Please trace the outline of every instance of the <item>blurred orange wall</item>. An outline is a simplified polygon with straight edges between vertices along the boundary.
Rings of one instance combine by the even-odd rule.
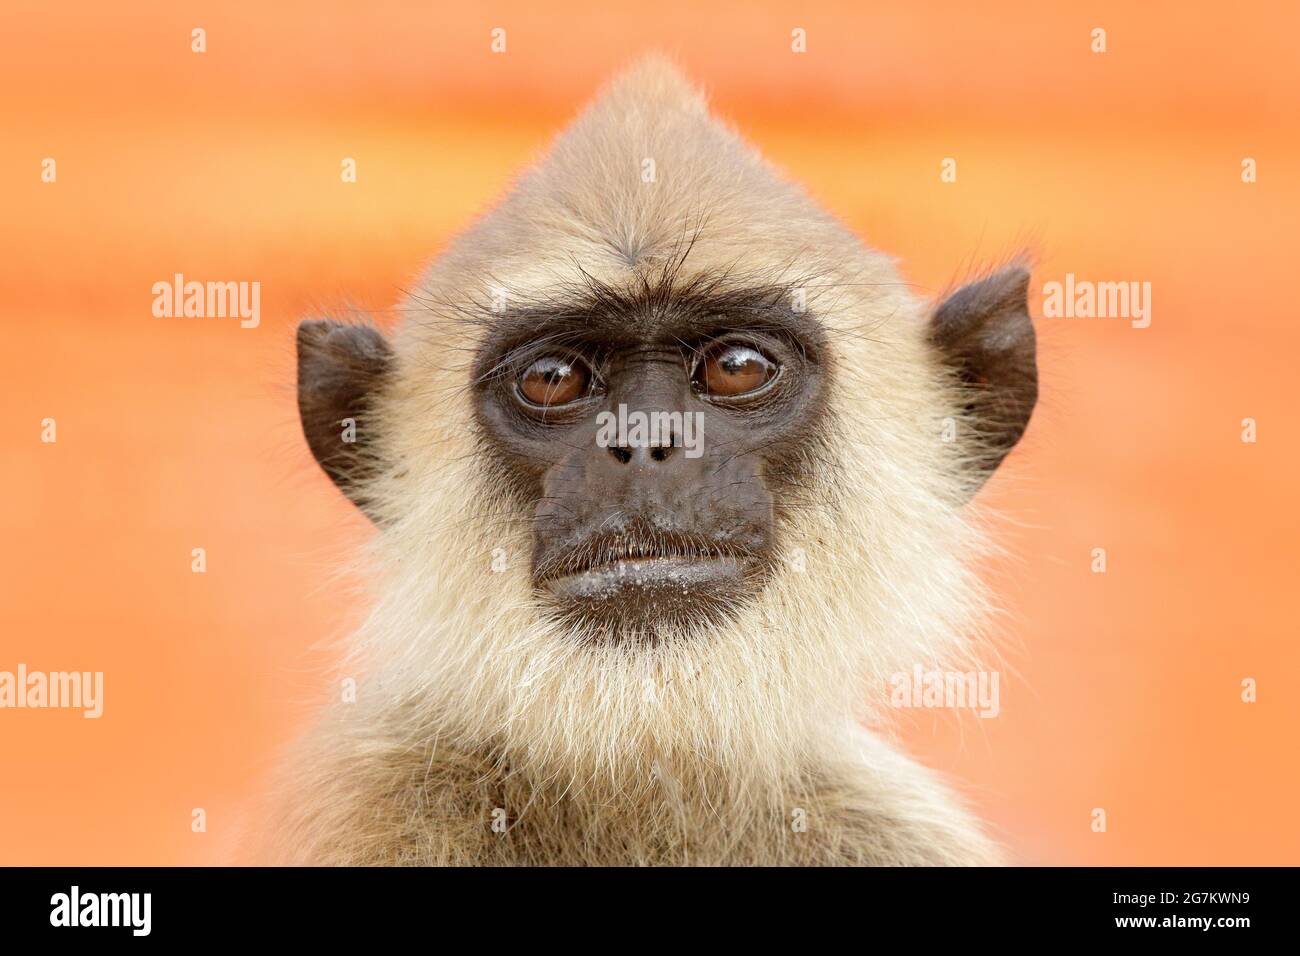
[[[1297,408],[1294,367],[1300,339],[1293,310],[1300,151],[1296,5],[1127,4],[699,3],[614,4],[256,3],[7,3],[0,17],[0,311],[6,349],[0,511],[0,666],[105,671],[105,716],[92,722],[71,711],[0,711],[0,863],[201,863],[225,858],[241,804],[323,691],[335,639],[357,618],[358,599],[329,576],[368,530],[315,468],[296,429],[291,328],[310,308],[347,302],[378,311],[392,305],[422,264],[507,184],[613,69],[648,48],[670,51],[710,90],[718,109],[870,243],[897,255],[918,290],[935,294],[966,273],[1027,247],[1037,255],[1036,283],[1064,276],[1152,282],[1153,324],[1138,331],[1122,320],[1046,319],[1040,322],[1043,399],[1027,438],[984,494],[1010,556],[986,569],[1010,608],[998,627],[1006,666],[999,719],[913,717],[902,723],[910,747],[954,778],[1021,860],[1033,863],[1300,863],[1296,737]],[[151,285],[174,274],[261,281],[263,323],[153,319]],[[358,159],[359,182],[340,184],[341,157]],[[939,182],[941,158],[958,159],[958,183]],[[507,29],[507,54],[489,53],[489,30]],[[190,550],[207,548],[208,573],[190,573]],[[1242,157],[1258,160],[1258,183],[1241,183]],[[1092,28],[1107,29],[1108,52],[1089,52]],[[1108,832],[1090,832],[1091,808],[1107,809]],[[792,28],[807,30],[807,54],[790,53]],[[192,808],[206,808],[209,832],[191,833]],[[58,420],[56,445],[38,440],[45,417]],[[1258,680],[1258,703],[1240,702],[1244,677]],[[1244,417],[1258,421],[1258,443],[1239,440]],[[193,27],[207,30],[207,53],[190,52]],[[40,182],[43,158],[57,159],[57,183]],[[1108,553],[1107,574],[1090,572],[1094,547]]]

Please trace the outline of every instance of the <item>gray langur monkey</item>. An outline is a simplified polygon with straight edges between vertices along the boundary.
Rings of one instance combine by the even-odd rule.
[[[375,603],[350,645],[357,700],[333,706],[288,764],[282,809],[268,819],[267,859],[316,864],[991,864],[1002,854],[938,778],[867,727],[891,675],[965,655],[988,603],[970,561],[985,549],[966,503],[1024,433],[1037,397],[1035,333],[1026,307],[1028,272],[1013,265],[929,305],[909,291],[889,258],[865,246],[709,113],[704,98],[671,65],[652,57],[617,78],[495,208],[454,241],[398,307],[403,319],[388,335],[365,323],[307,320],[298,329],[299,404],[306,441],[325,472],[374,523]],[[636,412],[658,417],[659,433],[606,427]]]

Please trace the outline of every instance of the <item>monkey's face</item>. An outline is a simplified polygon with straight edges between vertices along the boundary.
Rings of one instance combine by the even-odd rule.
[[[648,268],[564,277],[507,308],[455,305],[456,323],[411,325],[393,346],[371,326],[309,321],[300,329],[300,402],[307,438],[326,472],[405,549],[437,546],[444,581],[452,550],[472,561],[499,550],[511,573],[472,585],[476,565],[466,565],[452,597],[483,603],[494,593],[502,609],[529,610],[565,642],[619,646],[789,626],[804,603],[822,628],[879,628],[883,606],[906,592],[940,594],[934,582],[956,577],[934,542],[956,534],[955,509],[1020,438],[1036,393],[1032,326],[1025,308],[1026,272],[1015,268],[962,288],[942,303],[928,321],[897,283],[809,282],[805,271],[743,281],[708,262],[684,275],[680,252]],[[854,588],[848,603],[830,600],[841,583]],[[411,586],[437,588],[439,579],[415,577]],[[883,657],[888,643],[867,650]]]
[[[824,424],[828,358],[823,330],[809,317],[792,311],[779,288],[714,295],[707,290],[686,288],[657,296],[602,289],[558,313],[536,312],[504,320],[480,348],[475,377],[476,414],[486,446],[532,522],[531,576],[536,596],[548,610],[589,637],[603,638],[654,637],[724,622],[760,591],[778,558],[778,511],[794,504],[794,491],[803,485]]]
[[[965,566],[980,538],[962,515],[962,504],[1020,439],[1037,397],[1034,334],[1026,306],[1028,273],[1015,267],[960,288],[934,307],[913,296],[889,259],[863,245],[709,114],[700,95],[670,69],[652,64],[612,87],[492,211],[444,251],[405,300],[391,340],[369,325],[307,321],[299,330],[299,401],[306,438],[323,469],[379,525],[380,599],[355,643],[375,649],[396,686],[475,739],[501,738],[518,758],[582,761],[592,773],[639,772],[631,752],[656,761],[674,750],[760,771],[770,764],[754,748],[797,753],[862,700],[863,687],[954,647],[982,606],[979,579]]]

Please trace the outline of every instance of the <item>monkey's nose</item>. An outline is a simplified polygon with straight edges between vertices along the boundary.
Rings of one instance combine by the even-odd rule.
[[[654,462],[659,463],[667,461],[677,450],[673,445],[655,445],[653,446],[611,446],[607,449],[614,459],[622,464],[648,464]]]

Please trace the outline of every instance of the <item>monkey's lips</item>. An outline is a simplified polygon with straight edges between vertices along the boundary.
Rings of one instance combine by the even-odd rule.
[[[754,594],[762,580],[763,541],[756,535],[729,529],[726,536],[664,530],[645,522],[633,522],[613,531],[604,531],[553,544],[534,563],[534,582],[544,601],[564,620],[592,639],[657,639],[678,633],[691,632],[724,623]]]
[[[536,580],[537,587],[564,619],[600,635],[618,638],[637,635],[656,637],[674,631],[721,623],[754,589],[759,557],[752,550],[704,536],[676,534],[620,535],[601,534],[585,540],[544,561]]]
[[[620,595],[627,596],[643,595],[664,598],[716,594],[720,591],[729,591],[740,583],[745,576],[747,563],[736,557],[726,556],[696,557],[674,556],[644,556],[614,559],[576,572],[550,577],[544,584],[556,598],[568,601],[607,601]]]

